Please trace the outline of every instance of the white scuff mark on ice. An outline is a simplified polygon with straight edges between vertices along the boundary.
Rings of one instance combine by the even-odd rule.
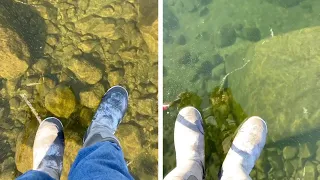
[[[305,107],[303,107],[303,115],[305,119],[308,119],[309,117],[309,113],[307,108]]]
[[[274,33],[272,28],[270,28],[270,33],[271,37],[274,37]]]

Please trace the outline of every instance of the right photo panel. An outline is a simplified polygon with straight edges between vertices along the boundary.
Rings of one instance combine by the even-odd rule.
[[[320,171],[320,102],[316,99],[320,94],[320,21],[319,17],[320,1],[312,0],[247,0],[243,1],[233,0],[164,0],[163,15],[163,84],[164,88],[163,95],[164,104],[163,109],[163,179],[187,179],[191,180],[214,179],[319,179]]]

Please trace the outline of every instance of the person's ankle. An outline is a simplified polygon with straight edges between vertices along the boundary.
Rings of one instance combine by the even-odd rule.
[[[43,172],[47,174],[51,177],[56,180],[59,180],[61,176],[61,174],[60,170],[53,168],[49,167],[45,166],[47,167],[42,167],[37,169],[33,169],[35,170]]]

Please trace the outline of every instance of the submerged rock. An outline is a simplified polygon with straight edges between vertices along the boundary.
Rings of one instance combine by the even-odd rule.
[[[108,81],[111,87],[112,86],[119,85],[122,80],[123,79],[120,71],[111,71],[107,73],[108,75]]]
[[[90,124],[94,114],[93,113],[91,109],[84,107],[81,109],[80,116],[79,114],[80,118],[80,122],[83,127],[88,127]]]
[[[142,150],[142,146],[141,135],[139,130],[136,126],[127,124],[122,124],[118,129],[116,133],[116,134],[119,138],[124,155],[126,159],[132,160],[139,155]]]
[[[90,64],[90,63],[83,59],[77,59],[73,58],[68,61],[67,66],[80,80],[85,82],[89,84],[94,84],[98,82],[102,78],[102,74],[101,70],[94,66]]]
[[[245,28],[242,30],[243,36],[246,39],[250,41],[256,42],[260,40],[261,38],[261,34],[259,29],[255,27],[250,27],[252,28]]]
[[[314,180],[316,180],[317,176],[317,169],[315,164],[309,161],[307,161],[304,168],[304,172],[303,175],[304,173],[303,179]]]
[[[283,155],[284,159],[285,159],[287,160],[292,159],[296,156],[298,152],[298,148],[294,146],[286,146],[283,150]]]
[[[148,26],[144,25],[140,26],[140,31],[142,36],[148,47],[150,53],[155,54],[157,54],[158,50],[158,19],[155,19],[157,20],[153,22],[151,26]]]
[[[231,24],[228,24],[224,25],[219,29],[216,40],[216,45],[221,48],[233,45],[236,41],[237,36],[236,32],[234,28]]]
[[[313,99],[320,93],[320,83],[318,83],[320,74],[317,67],[320,66],[320,48],[319,44],[320,40],[320,27],[312,27],[273,37],[265,40],[264,43],[257,43],[251,46],[242,48],[237,52],[227,57],[226,62],[226,69],[227,73],[234,72],[228,76],[228,83],[230,88],[234,90],[233,95],[235,99],[242,107],[245,113],[249,116],[258,114],[266,120],[268,125],[269,136],[268,141],[274,142],[286,138],[294,136],[298,136],[308,131],[319,128],[318,118],[320,117],[319,103]]]
[[[177,39],[176,42],[178,45],[184,45],[188,42],[187,41],[184,35],[180,35]]]
[[[209,9],[206,7],[204,8],[200,11],[199,16],[201,17],[205,16],[209,14]]]
[[[0,45],[0,77],[7,79],[14,79],[19,77],[28,69],[28,65],[27,63],[29,60],[30,56],[28,48],[24,41],[18,36],[18,34],[7,28],[1,27],[0,25],[0,40],[1,38]]]
[[[179,29],[180,25],[179,26],[179,21],[175,14],[174,14],[168,6],[165,0],[164,4],[163,13],[164,14],[163,21],[163,28],[169,30],[175,30]]]
[[[94,34],[98,36],[100,38],[106,38],[114,40],[118,39],[120,36],[120,35],[116,30],[116,22],[108,18],[104,18],[97,16],[89,16],[82,19],[75,23],[75,28],[82,34]]]
[[[67,118],[72,114],[75,109],[76,101],[75,102],[75,97],[73,93],[70,89],[70,88],[64,86],[60,86],[52,90],[46,95],[45,100],[45,105],[46,109],[47,109],[56,116],[59,117]]]
[[[101,99],[105,92],[104,93],[104,88],[101,84],[97,84],[96,86],[92,88],[87,91],[84,91],[80,92],[79,97],[80,95],[80,103],[85,106],[93,109],[97,108],[101,100]]]
[[[284,169],[286,173],[287,177],[291,177],[294,171],[294,167],[291,163],[287,161],[287,162],[284,163]]]
[[[314,150],[311,145],[310,143],[304,143],[300,145],[299,150],[299,157],[303,159],[306,159],[310,157],[314,154]]]

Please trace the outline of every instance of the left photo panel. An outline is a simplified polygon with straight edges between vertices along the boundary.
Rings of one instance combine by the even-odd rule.
[[[0,5],[0,180],[21,179],[71,179],[158,179],[158,173],[158,0],[1,0]]]

